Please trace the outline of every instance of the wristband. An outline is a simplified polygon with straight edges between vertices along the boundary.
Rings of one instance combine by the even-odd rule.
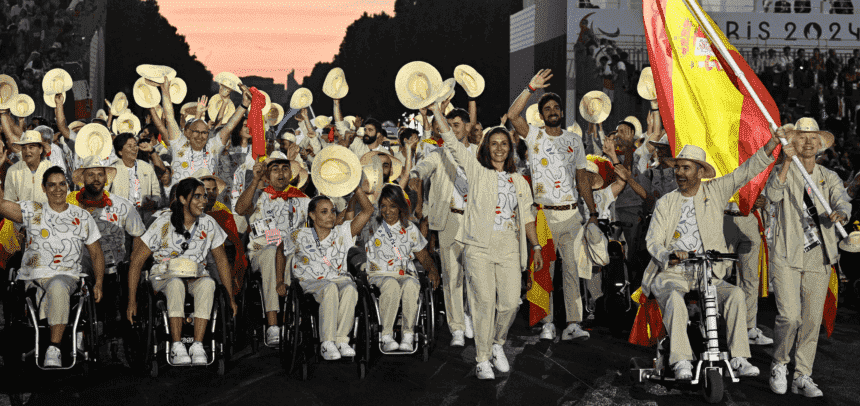
[[[530,83],[527,86],[527,87],[531,93],[533,93],[537,90],[531,86]]]
[[[533,248],[533,250],[541,250],[542,248],[542,246],[540,245],[534,245]]]
[[[242,105],[240,106],[247,110],[249,109],[249,106]]]
[[[599,217],[599,214],[595,212],[590,212],[590,217],[594,217],[595,218]]]
[[[659,108],[655,109],[650,109],[651,112],[659,112]]]
[[[621,163],[619,162],[615,163],[617,162],[612,162],[612,165],[615,166],[621,165]]]

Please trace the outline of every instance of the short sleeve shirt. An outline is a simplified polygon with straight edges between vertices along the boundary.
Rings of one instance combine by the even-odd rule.
[[[334,227],[324,239],[317,241],[314,235],[313,228],[307,227],[296,230],[292,233],[294,245],[290,247],[284,244],[285,254],[289,255],[295,253],[293,264],[293,275],[301,281],[306,280],[332,279],[348,274],[346,261],[348,251],[355,243],[355,238],[351,232],[351,221],[345,221],[342,225]]]
[[[558,205],[575,204],[578,198],[575,180],[576,170],[586,168],[586,161],[582,139],[563,129],[561,135],[557,137],[547,135],[545,131],[535,126],[529,125],[530,130],[524,141],[528,147],[529,166],[531,170],[534,199],[536,203],[547,205]]]
[[[20,203],[24,227],[29,238],[23,255],[21,272],[18,279],[25,280],[48,278],[58,275],[82,276],[81,255],[85,245],[93,244],[101,238],[97,224],[91,215],[79,207],[70,204],[65,211],[60,213],[53,211],[47,203],[25,201]]]
[[[182,244],[186,242],[185,237],[176,233],[174,228],[170,221],[171,215],[167,214],[157,218],[141,238],[146,245],[152,251],[155,264],[161,264],[173,258],[186,258],[204,266],[201,276],[208,276],[205,266],[207,257],[211,250],[222,245],[228,236],[213,218],[204,214],[198,218],[196,228],[188,241],[188,248],[183,251]]]
[[[109,195],[112,204],[103,208],[97,208],[89,212],[94,219],[100,233],[103,237],[100,244],[104,254],[105,269],[109,273],[115,272],[115,267],[126,258],[125,236],[140,237],[147,231],[134,205],[128,200],[116,195]],[[88,256],[87,251],[83,255]],[[72,195],[78,192],[71,192]]]
[[[251,232],[251,240],[248,247],[250,251],[257,251],[268,245],[267,240],[272,241],[274,240],[265,236],[255,235],[254,227],[265,224],[261,230],[278,230],[280,234],[279,242],[288,240],[293,230],[303,227],[307,218],[310,199],[305,197],[301,198],[295,197],[285,200],[281,198],[272,199],[270,193],[262,192],[257,202],[255,209],[250,218]]]
[[[224,146],[219,135],[210,138],[202,151],[195,151],[191,148],[190,141],[184,136],[180,136],[178,139],[171,142],[173,181],[177,183],[183,179],[191,176],[193,173],[202,168],[206,169],[211,173],[216,173],[217,158]]]
[[[497,184],[498,190],[493,229],[497,231],[518,231],[518,225],[516,216],[518,204],[516,190],[512,176],[505,172],[497,172]]]
[[[426,247],[427,241],[413,223],[407,221],[405,229],[400,221],[392,225],[381,223],[365,246],[366,250],[370,273],[377,274],[400,275],[418,275],[414,264],[415,254]]]

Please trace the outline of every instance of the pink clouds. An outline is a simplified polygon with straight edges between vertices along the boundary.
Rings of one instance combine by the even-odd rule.
[[[300,83],[304,76],[309,74],[316,62],[330,61],[337,51],[347,27],[364,13],[375,14],[383,12],[393,15],[394,0],[312,0],[252,1],[230,0],[159,0],[159,4],[162,15],[185,36],[193,54],[214,74],[223,71],[231,71],[239,76],[254,75],[274,78],[276,82],[283,83],[291,70],[296,69],[296,78]]]

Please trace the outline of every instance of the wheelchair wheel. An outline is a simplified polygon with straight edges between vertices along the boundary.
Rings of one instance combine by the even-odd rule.
[[[703,396],[707,402],[712,404],[720,402],[723,398],[724,386],[723,377],[717,369],[708,369],[704,380],[702,391]]]
[[[429,288],[424,290],[424,297],[422,301],[421,317],[422,325],[422,332],[420,344],[422,345],[422,361],[427,362],[429,359],[431,347],[435,344],[435,319],[433,311],[434,306],[432,290]]]
[[[86,315],[87,329],[84,335],[85,347],[87,351],[87,355],[84,361],[84,365],[87,366],[87,364],[97,365],[100,351],[100,341],[97,317],[96,316],[96,306],[95,299],[91,291],[86,300]],[[86,289],[90,289],[89,284]],[[84,372],[89,372],[87,368]]]
[[[282,335],[279,346],[281,362],[288,375],[294,371],[298,363],[300,355],[299,346],[301,343],[300,320],[300,293],[297,287],[291,286],[288,294],[283,313],[283,320]],[[303,363],[302,370],[303,381],[307,376],[307,366]]]
[[[135,371],[143,373],[149,372],[153,359],[154,334],[153,319],[154,315],[153,308],[153,297],[146,291],[146,287],[142,286],[138,291],[138,320],[127,329],[123,341],[125,355],[130,368]]]
[[[216,343],[217,347],[214,355],[218,358],[219,375],[223,373],[221,370],[222,366],[220,361],[226,362],[230,357],[232,352],[231,331],[234,325],[234,320],[232,308],[228,303],[229,298],[225,286],[218,286],[219,295],[217,304],[220,320],[215,332]]]
[[[371,305],[368,303],[370,299],[367,295],[363,295],[360,299],[357,330],[355,333],[355,340],[359,365],[359,379],[365,379],[371,355],[371,336],[370,309]]]

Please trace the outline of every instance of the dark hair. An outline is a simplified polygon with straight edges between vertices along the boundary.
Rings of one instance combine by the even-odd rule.
[[[552,100],[556,101],[560,108],[562,108],[562,101],[561,97],[557,94],[549,92],[542,95],[538,102],[538,111],[542,114],[544,106],[550,101]]]
[[[113,142],[113,146],[115,154],[122,159],[121,152],[124,147],[129,139],[135,139],[134,135],[130,133],[121,133],[114,138]]]
[[[405,145],[403,141],[413,136],[414,135],[418,135],[418,131],[414,129],[406,127],[400,129],[400,131],[398,135],[398,139],[402,149]],[[404,151],[404,155],[405,157],[405,153]]]
[[[244,124],[247,120],[247,116],[243,116],[233,130],[231,134],[231,146],[235,147],[241,145],[241,132],[244,126]]]
[[[470,123],[470,118],[469,113],[464,109],[460,108],[456,108],[451,111],[444,117],[447,119],[453,119],[459,117],[465,123]]]
[[[381,202],[383,198],[388,198],[399,208],[400,212],[399,220],[403,221],[410,216],[410,207],[405,198],[403,189],[399,186],[394,184],[386,184],[382,189],[380,194],[378,206],[381,206]],[[380,216],[377,217],[377,221],[382,221],[381,213],[380,211]]]
[[[308,207],[308,215],[307,219],[308,223],[308,227],[314,227],[313,221],[309,214],[315,211],[319,203],[324,200],[329,202],[333,204],[330,199],[326,196],[322,195],[318,195],[310,200]]]
[[[184,223],[184,208],[180,200],[180,197],[186,197],[190,202],[191,197],[197,188],[202,186],[205,187],[201,181],[195,178],[185,178],[172,188],[171,193],[175,193],[175,199],[169,203],[171,212],[170,221],[174,228],[176,233],[182,235],[186,238],[190,238],[190,235],[185,228]]]
[[[152,123],[148,124],[147,124],[143,127],[142,131],[147,131],[150,137],[154,139],[156,139],[159,134],[159,131],[156,125]]]
[[[44,172],[41,183],[43,187],[46,187],[47,181],[51,175],[58,174],[59,174],[63,175],[63,179],[66,180],[65,175],[65,173],[61,167],[57,166],[52,166]]]
[[[514,145],[509,132],[505,129],[501,127],[494,127],[484,136],[479,149],[477,159],[481,165],[488,169],[495,170],[490,157],[490,140],[494,134],[502,134],[506,136],[509,143],[509,150],[503,166],[503,170],[508,173],[516,173],[516,167],[514,163]]]
[[[616,128],[619,126],[624,125],[628,126],[633,134],[634,134],[634,137],[636,132],[635,126],[631,123],[625,120],[621,120],[617,125]]]
[[[368,119],[364,121],[364,126],[370,125],[374,126],[375,130],[376,128],[377,133],[382,133],[384,137],[385,136],[388,136],[386,132],[383,128],[381,123],[377,120],[373,118]]]

